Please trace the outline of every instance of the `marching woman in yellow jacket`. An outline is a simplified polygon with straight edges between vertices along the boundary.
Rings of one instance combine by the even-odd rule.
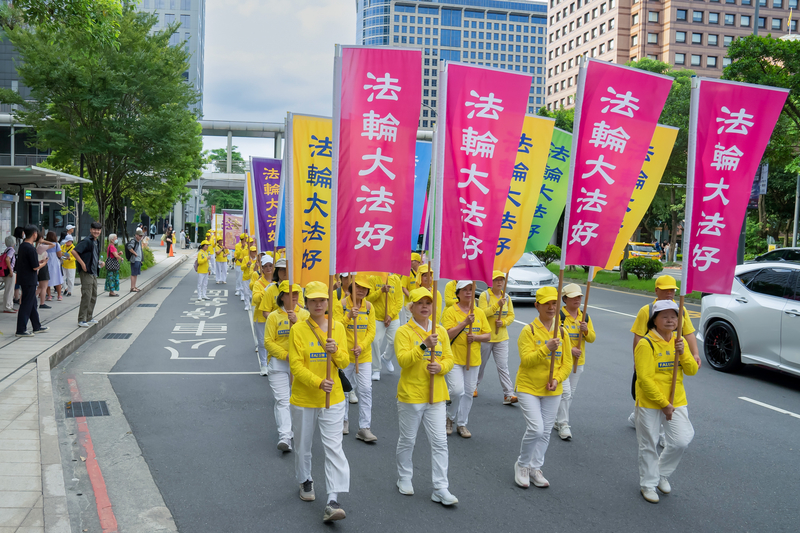
[[[559,317],[562,326],[569,335],[574,372],[572,370],[568,377],[562,384],[563,391],[558,409],[555,428],[562,440],[568,440],[572,438],[571,428],[569,424],[569,411],[581,375],[584,369],[586,350],[586,343],[593,343],[597,337],[591,320],[587,313],[585,318],[580,308],[582,293],[579,285],[571,283],[562,288],[562,300],[565,304],[561,310]],[[575,359],[578,367],[574,366]]]
[[[315,428],[318,427],[325,453],[326,490],[328,494],[323,520],[328,521],[345,519],[345,512],[338,503],[338,494],[349,492],[350,474],[349,464],[342,448],[342,431],[345,408],[345,397],[337,369],[346,368],[350,361],[347,349],[347,338],[344,326],[334,321],[332,338],[326,338],[327,324],[328,286],[320,282],[310,282],[306,287],[307,306],[310,316],[306,321],[291,328],[289,335],[289,360],[291,372],[294,377],[291,399],[295,446],[295,462],[296,478],[300,486],[300,498],[305,501],[314,501],[315,495],[311,473],[312,459],[311,448]],[[331,380],[326,378],[327,371],[326,354],[330,356],[332,364]],[[326,393],[330,393],[330,408],[325,409]]]
[[[359,413],[357,439],[368,443],[377,441],[377,437],[371,432],[372,386],[371,374],[372,370],[372,354],[371,345],[375,336],[376,322],[373,306],[365,299],[372,285],[367,275],[356,275],[354,281],[348,285],[349,296],[344,297],[337,306],[341,311],[342,321],[346,328],[350,363],[344,371],[348,381],[355,386],[350,395],[358,395],[358,409]],[[349,404],[345,404],[343,434],[349,434]],[[354,337],[354,331],[358,332],[356,345]],[[357,360],[358,373],[355,372]]]
[[[288,359],[290,330],[297,324],[307,320],[309,312],[297,305],[301,290],[300,285],[294,284],[290,289],[288,281],[284,281],[279,286],[278,300],[280,305],[274,312],[270,313],[265,330],[263,343],[268,353],[268,378],[275,402],[274,407],[274,414],[279,437],[278,449],[284,452],[290,452],[293,437],[290,404],[291,387],[290,368]]]
[[[456,284],[456,295],[459,299],[458,303],[446,309],[441,323],[447,330],[453,353],[455,364],[452,371],[447,374],[451,395],[451,403],[447,409],[446,431],[448,435],[452,434],[454,421],[459,435],[464,438],[470,438],[472,433],[466,428],[473,401],[473,394],[476,389],[478,376],[481,364],[481,343],[490,341],[491,330],[483,310],[477,307],[471,313],[471,307],[474,303],[474,282],[461,280]],[[467,353],[468,349],[470,354],[469,368],[467,368]]]
[[[255,309],[266,317],[279,306],[276,300],[279,284],[284,281],[288,281],[287,263],[285,258],[279,258],[275,264],[272,276],[272,280],[274,284],[268,285],[264,292],[258,308]],[[301,292],[299,299],[299,306],[304,308],[305,302]]]
[[[438,325],[434,328],[431,319],[433,304],[432,294],[427,288],[421,287],[410,292],[408,308],[411,318],[408,323],[400,327],[395,338],[395,349],[401,373],[398,385],[397,399],[399,428],[399,435],[396,453],[398,476],[397,486],[401,494],[414,495],[412,482],[413,470],[412,456],[420,423],[423,423],[431,449],[431,460],[433,489],[432,500],[447,506],[458,503],[458,499],[448,491],[448,447],[445,426],[445,403],[449,398],[445,376],[453,367],[454,362],[447,331],[443,326]],[[432,375],[434,384],[432,402],[430,396],[430,381]],[[434,353],[434,362],[431,362],[431,349]]]
[[[223,239],[219,237],[215,250],[215,265],[216,271],[215,275],[217,284],[226,284],[227,278],[227,261],[228,251],[224,246]]]
[[[367,300],[372,303],[376,316],[376,334],[373,344],[373,352],[372,377],[373,381],[379,381],[382,365],[385,361],[387,371],[391,373],[395,370],[391,360],[394,356],[394,340],[396,332],[400,325],[399,317],[403,302],[403,296],[400,277],[394,274],[390,274],[387,279],[386,275],[378,275],[370,277],[371,287]]]
[[[563,389],[562,384],[572,370],[572,361],[569,338],[565,330],[559,327],[558,334],[554,339],[554,327],[559,326],[558,314],[559,310],[558,291],[555,287],[543,287],[537,290],[535,306],[540,316],[524,328],[518,339],[518,349],[521,363],[516,376],[516,390],[526,423],[526,430],[523,437],[519,456],[514,468],[516,484],[526,489],[531,483],[540,488],[549,487],[549,483],[543,475],[542,467]],[[553,379],[549,381],[550,360],[555,357]]]
[[[266,287],[272,283],[273,265],[272,257],[267,254],[263,254],[260,259],[261,267],[259,271],[254,273],[258,276],[252,285],[252,299],[251,304],[253,311],[253,322],[260,372],[262,376],[268,376],[268,356],[266,348],[264,344],[265,330],[267,318],[261,313],[257,311]]]
[[[432,294],[433,280],[433,276],[427,264],[424,264],[419,267],[417,275],[417,287],[426,287]],[[441,324],[443,314],[445,309],[443,305],[442,293],[438,290],[436,292],[436,319],[438,324]]]
[[[641,494],[650,503],[658,503],[659,499],[656,488],[666,495],[672,491],[668,479],[678,466],[684,452],[693,438],[694,431],[688,416],[688,406],[683,383],[683,375],[696,375],[699,367],[691,352],[685,349],[687,343],[675,333],[678,325],[678,305],[671,300],[659,300],[652,306],[652,314],[647,324],[649,331],[639,342],[635,350],[636,384],[636,401],[635,416],[638,447],[638,462]],[[676,353],[680,356],[674,400],[671,404],[669,397]],[[659,457],[657,447],[661,425],[665,428],[666,445]]]
[[[519,401],[513,393],[513,383],[511,379],[508,366],[509,338],[507,328],[515,319],[513,304],[508,296],[503,293],[505,274],[499,270],[493,272],[493,282],[492,287],[484,292],[479,299],[479,307],[484,311],[491,329],[491,341],[481,344],[481,364],[477,379],[477,385],[481,384],[486,366],[490,358],[494,358],[503,393],[503,405],[510,405]]]
[[[246,249],[247,243],[246,244],[247,236],[245,233],[241,233],[239,242],[234,246],[234,274],[236,286],[235,295],[240,297],[242,293],[242,273],[241,266],[242,256]]]
[[[401,276],[402,291],[404,296],[403,299],[403,307],[401,308],[400,317],[401,325],[406,323],[408,321],[407,310],[408,297],[411,291],[418,287],[418,271],[421,261],[421,257],[419,253],[411,253],[411,267],[410,271],[407,275]]]
[[[444,296],[445,300],[445,307],[448,308],[458,303],[459,300],[456,294],[458,280],[451,280],[446,284]]]
[[[197,271],[198,275],[197,288],[198,301],[208,300],[211,299],[206,296],[209,268],[209,255],[207,251],[209,244],[205,239],[201,244],[197,256]]]
[[[252,274],[258,265],[258,255],[256,245],[251,245],[249,248],[249,254],[244,261],[242,270],[243,274],[243,281],[242,283],[243,295],[245,303],[245,310],[250,311],[250,303],[252,296],[250,288],[250,284],[252,280]]]

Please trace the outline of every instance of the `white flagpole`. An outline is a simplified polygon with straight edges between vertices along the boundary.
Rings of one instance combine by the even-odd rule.
[[[299,281],[293,276],[294,260],[294,216],[295,212],[294,205],[294,179],[293,156],[293,116],[291,112],[288,112],[285,124],[285,139],[284,144],[285,156],[284,160],[286,168],[285,174],[286,196],[286,208],[287,212],[286,219],[286,246],[287,276],[290,284]]]
[[[282,147],[280,180],[278,201],[278,205],[273,252],[273,259],[277,262],[277,255],[278,242],[281,229],[281,220],[283,215],[286,181],[286,157],[285,142]],[[286,131],[286,126],[283,130]]]
[[[252,156],[249,157],[250,179],[250,192],[253,202],[254,219],[257,248],[259,252],[263,251],[264,249],[261,242],[261,237],[259,225],[258,214],[260,209],[257,205],[257,196],[255,193],[255,176]]]

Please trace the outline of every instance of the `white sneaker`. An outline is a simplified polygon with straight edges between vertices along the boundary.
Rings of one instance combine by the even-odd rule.
[[[87,322],[79,322],[77,327],[88,328],[92,325]]]
[[[657,486],[658,490],[665,494],[669,494],[671,491],[671,486],[669,482],[667,477],[663,476],[660,476],[660,478],[659,482]]]
[[[559,431],[560,423],[558,422],[554,422],[553,429],[554,430],[557,432]]]
[[[529,488],[530,482],[530,477],[529,468],[521,466],[518,462],[515,462],[514,469],[515,477],[515,481],[517,485],[523,488]]]
[[[287,440],[282,440],[278,443],[277,447],[280,451],[285,452],[291,452],[291,443]]]
[[[261,366],[260,369],[260,375],[263,376],[267,376],[268,374],[268,370],[267,366]]]
[[[389,373],[393,373],[394,371],[394,367],[393,363],[389,360],[385,359],[383,359],[383,362],[386,367],[386,368]]]
[[[636,427],[635,420],[635,413],[634,411],[628,418],[628,423],[634,428]]]
[[[649,502],[654,504],[659,503],[659,497],[657,493],[654,489],[650,488],[641,488],[641,493],[645,500]]]
[[[355,391],[351,391],[349,394],[349,403],[352,404],[356,404],[360,401],[359,400]]]
[[[96,324],[99,322],[95,319],[93,319],[88,321],[89,324]]]
[[[431,498],[433,502],[441,503],[445,506],[453,505],[458,503],[458,499],[453,495],[446,489],[438,489],[434,490]]]
[[[380,372],[378,371],[373,371],[372,376],[372,381],[380,381]]]
[[[237,289],[237,291],[235,291],[235,295],[238,296],[240,295],[240,293]]]
[[[348,435],[349,433],[349,420],[344,420],[343,423],[343,429],[342,434],[344,435]]]
[[[569,425],[565,423],[564,423],[559,426],[558,432],[559,436],[562,440],[570,440],[572,436]]]
[[[534,470],[530,470],[530,479],[536,487],[542,488],[546,488],[550,486],[549,482],[543,475],[541,470],[537,469]]]
[[[414,491],[412,483],[410,480],[402,480],[398,479],[397,484],[400,493],[406,495],[413,495]]]

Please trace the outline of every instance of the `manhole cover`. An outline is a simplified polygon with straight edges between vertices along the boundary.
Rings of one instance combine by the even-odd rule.
[[[137,308],[138,307],[153,307],[153,308],[158,306],[158,304],[152,304],[146,303],[148,304],[138,304]]]
[[[90,401],[88,402],[67,402],[65,406],[65,418],[90,417],[109,416],[109,413],[106,401]]]
[[[132,335],[131,333],[108,333],[103,336],[103,339],[121,340],[125,339],[129,339]]]

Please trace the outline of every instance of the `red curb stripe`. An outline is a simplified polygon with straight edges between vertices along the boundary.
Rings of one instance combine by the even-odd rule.
[[[100,525],[103,533],[117,533],[118,526],[107,491],[106,484],[96,457],[86,417],[75,417],[78,428],[78,438],[86,453],[86,459],[85,463],[95,498]],[[83,402],[82,397],[78,389],[75,379],[71,378],[68,381],[73,402]]]

